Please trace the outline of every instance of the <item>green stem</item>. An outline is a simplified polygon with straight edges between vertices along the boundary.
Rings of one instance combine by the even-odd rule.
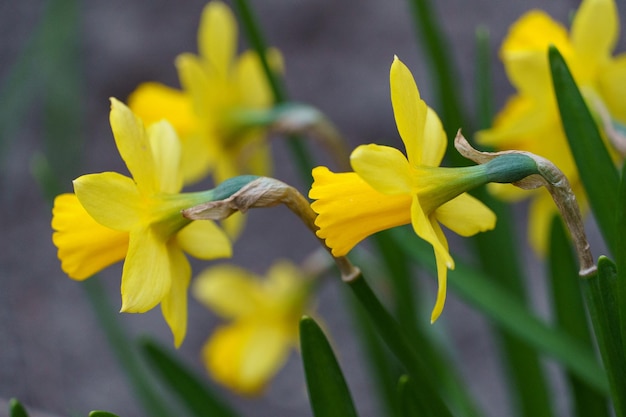
[[[280,104],[288,100],[286,88],[269,64],[266,53],[267,49],[267,45],[253,12],[247,0],[235,0],[234,3],[237,9],[242,25],[253,48],[257,53],[260,59],[267,79],[273,94],[275,104]],[[311,181],[311,170],[314,166],[313,160],[299,137],[294,136],[290,136],[287,142],[290,150],[294,158],[302,180],[308,185]]]
[[[432,385],[431,373],[415,350],[402,329],[385,308],[373,292],[361,274],[349,281],[348,285],[359,301],[363,305],[368,316],[381,338],[404,367],[411,378],[415,382],[417,389],[414,393],[418,402],[428,411],[428,416],[439,417],[451,417],[452,415],[448,408]]]
[[[454,71],[455,66],[447,53],[450,49],[441,28],[445,26],[439,24],[440,20],[435,15],[430,2],[426,0],[408,0],[417,36],[417,41],[424,47],[430,67],[431,76],[437,90],[437,107],[448,137],[454,137],[458,128],[471,129],[463,115],[461,103],[461,89],[458,82],[460,78]],[[447,156],[454,166],[467,165],[467,161],[454,151],[452,142],[449,142]]]
[[[550,246],[550,252],[548,258],[549,273],[552,292],[553,305],[558,325],[584,346],[593,349],[592,343],[578,276],[578,265],[565,229],[561,219],[556,216],[552,219]],[[577,416],[582,417],[588,416],[601,417],[608,417],[608,413],[606,397],[591,389],[580,377],[567,370],[566,375],[572,397],[573,407]]]

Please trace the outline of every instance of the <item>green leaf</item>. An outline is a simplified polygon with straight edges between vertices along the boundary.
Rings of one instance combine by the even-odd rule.
[[[619,189],[618,198],[618,203],[615,220],[617,233],[616,234],[616,253],[621,255],[616,257],[617,271],[617,281],[616,286],[618,305],[620,308],[621,337],[623,342],[626,343],[626,255],[626,232],[626,162],[622,168],[622,172]]]
[[[615,228],[615,216],[618,206],[618,192],[619,176],[614,164],[602,140],[600,133],[570,72],[564,59],[555,47],[549,47],[549,57],[554,87],[563,126],[566,135],[592,210],[601,231],[607,243],[613,254],[618,254],[616,247],[616,233],[624,233]]]
[[[169,352],[155,342],[149,339],[143,339],[140,343],[141,351],[153,368],[172,392],[176,394],[188,410],[195,416],[199,417],[203,416],[220,417],[235,417],[238,415],[232,410],[197,377]]]
[[[358,417],[348,388],[341,370],[330,345],[321,329],[313,319],[305,316],[300,320],[300,337],[302,356],[310,402],[315,417]]]
[[[449,286],[468,303],[480,311],[490,320],[542,352],[554,358],[580,377],[588,384],[601,393],[608,393],[608,387],[605,374],[598,364],[592,351],[584,346],[560,329],[551,327],[529,312],[528,308],[521,303],[518,298],[500,286],[496,280],[456,260],[456,269],[449,272]],[[404,228],[397,228],[394,233],[400,249],[405,251],[436,277],[436,266],[430,245],[418,238],[411,232]]]
[[[420,417],[424,415],[425,410],[421,410],[419,403],[415,401],[415,398],[412,394],[416,388],[412,386],[411,381],[408,375],[404,375],[400,377],[398,384],[398,392],[401,414],[402,417]]]
[[[558,325],[571,336],[590,349],[593,347],[578,276],[578,265],[564,226],[560,217],[554,216],[551,227],[550,250],[548,258],[549,273],[552,292],[553,304]],[[573,373],[567,371],[567,378],[576,414],[580,417],[589,416],[599,417],[608,415],[606,396],[600,395],[589,387],[586,383]]]
[[[118,417],[117,415],[106,411],[94,410],[89,413],[89,417]]]
[[[29,417],[29,416],[26,410],[23,406],[17,399],[13,398],[11,398],[9,402],[9,417]]]
[[[615,264],[609,259],[601,256],[598,262],[598,272],[590,277],[582,279],[582,286],[589,311],[599,349],[602,357],[605,369],[608,375],[611,396],[617,417],[626,417],[626,355],[620,329],[619,307],[617,302],[616,291],[617,281]]]

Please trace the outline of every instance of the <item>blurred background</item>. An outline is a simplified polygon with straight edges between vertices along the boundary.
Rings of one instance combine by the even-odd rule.
[[[32,46],[51,1],[0,1],[0,106],[7,134],[0,138],[0,400],[17,397],[28,407],[56,415],[84,416],[93,409],[104,409],[126,417],[138,417],[143,415],[96,319],[81,283],[70,280],[61,270],[51,238],[49,206],[33,173],[42,170],[42,154],[53,148],[63,154],[65,145],[45,142],[44,106],[76,107],[81,111],[82,149],[67,148],[67,158],[80,158],[79,169],[64,173],[63,191],[71,191],[71,179],[85,173],[125,170],[114,144],[108,121],[110,96],[124,100],[141,81],[157,81],[179,88],[174,59],[181,52],[197,52],[196,37],[200,13],[206,2],[201,0],[167,1],[83,0],[78,6],[80,67],[72,70],[80,87],[79,103],[70,98],[52,103],[46,102],[47,87],[65,88],[52,77],[42,80],[37,70],[46,66],[45,58],[21,72],[18,65]],[[434,105],[427,63],[417,42],[407,1],[267,0],[253,4],[269,44],[281,49],[286,62],[286,81],[291,99],[316,106],[333,121],[349,142],[349,147],[371,142],[400,146],[389,99],[389,68],[395,53],[414,73],[423,98]],[[475,116],[475,30],[480,25],[487,27],[491,36],[492,66],[496,108],[500,108],[512,89],[497,58],[497,50],[511,23],[527,10],[539,6],[563,23],[580,2],[576,0],[520,0],[503,2],[494,0],[437,0],[434,5],[444,29],[463,89],[459,91],[469,115]],[[502,385],[502,372],[486,322],[451,293],[443,315],[436,325],[448,337],[465,380],[489,416],[510,415],[510,402]],[[235,245],[233,262],[262,275],[276,258],[283,257],[299,263],[319,246],[316,241],[288,210],[277,208],[251,212],[246,231]],[[346,307],[347,295],[337,279],[328,279],[320,293],[314,314],[323,320],[362,417],[380,415],[350,313]],[[295,353],[261,398],[242,398],[216,387],[245,416],[311,416],[299,356]],[[188,365],[204,375],[198,352],[218,321],[212,314],[190,298],[189,331],[179,353]],[[133,337],[148,334],[171,347],[171,336],[158,308],[146,314],[118,316]],[[306,193],[310,184],[300,182],[281,138],[272,141],[276,165],[275,176]],[[98,276],[114,311],[120,308],[119,285],[122,265],[113,266]],[[543,283],[536,259],[527,254],[533,300],[540,314],[545,314]],[[436,294],[430,277],[420,278],[421,290],[415,294],[429,310]],[[463,257],[462,242],[452,239],[451,248],[453,255]],[[518,207],[520,236],[525,236],[524,207]],[[328,160],[316,144],[312,144],[317,162],[327,164]],[[58,19],[58,32],[66,30],[62,19]],[[195,273],[207,264],[194,264]],[[7,414],[0,401],[0,417]],[[27,84],[15,84],[16,79],[28,80]],[[616,50],[624,51],[624,40]],[[6,109],[21,108],[15,114]]]

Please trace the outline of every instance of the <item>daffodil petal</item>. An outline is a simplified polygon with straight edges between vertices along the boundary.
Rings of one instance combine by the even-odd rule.
[[[443,128],[441,121],[435,111],[428,106],[426,116],[423,134],[423,145],[420,149],[422,165],[427,166],[439,166],[444,156],[447,145],[447,141],[446,134]]]
[[[549,97],[546,91],[551,91],[552,88],[547,56],[548,46],[555,45],[565,57],[571,56],[571,47],[566,29],[552,19],[544,11],[534,10],[525,14],[510,28],[509,33],[502,46],[500,54],[504,64],[509,79],[519,91],[532,97],[537,100]]]
[[[232,242],[236,241],[241,234],[244,228],[246,221],[246,215],[238,211],[237,211],[225,219],[220,222],[221,226],[228,237]]]
[[[253,51],[247,51],[242,53],[237,62],[237,66],[235,70],[235,74],[243,106],[253,108],[265,108],[272,104],[272,94],[270,89],[262,67],[261,62],[257,53]]]
[[[183,138],[182,139],[181,170],[185,184],[191,184],[204,179],[214,166],[214,153],[209,142],[210,138],[204,135],[200,132],[195,132]]]
[[[314,182],[308,196],[315,200],[310,207],[318,214],[315,224],[319,227],[317,235],[325,241],[327,246],[332,249],[333,256],[341,256],[347,254],[355,245],[371,234],[397,226],[410,223],[411,195],[389,195],[381,194],[370,186],[360,177],[355,173],[333,173],[325,167],[317,167],[312,171]]]
[[[358,146],[352,153],[350,159],[351,164],[355,172],[373,188],[379,192],[385,194],[410,194],[412,189],[411,168],[405,156],[398,150],[391,147],[372,144]]]
[[[196,116],[202,116],[202,122],[211,121],[206,119],[207,115],[211,115],[211,108],[209,95],[206,91],[211,91],[211,86],[207,74],[202,66],[202,62],[193,54],[186,53],[178,56],[175,61],[181,85],[186,92],[190,95]]]
[[[602,96],[612,116],[626,125],[626,100],[623,98],[626,97],[626,54],[621,54],[605,67],[603,72],[599,75],[599,88]]]
[[[447,241],[441,241],[439,236],[433,226],[433,223],[429,217],[423,210],[420,204],[418,197],[414,195],[411,206],[411,222],[414,230],[417,235],[432,245],[435,252],[439,254],[449,269],[454,267],[454,262],[447,248]]]
[[[158,190],[163,193],[172,194],[179,192],[181,190],[183,183],[180,167],[181,163],[181,144],[176,132],[170,123],[164,119],[149,126],[147,130],[155,164],[155,173]]]
[[[146,125],[150,125],[163,119],[167,119],[172,124],[179,136],[184,137],[197,129],[198,121],[193,111],[191,98],[185,92],[154,82],[147,82],[139,85],[131,94],[128,99],[128,106],[135,115],[142,119]]]
[[[619,23],[617,9],[614,0],[583,0],[576,13],[572,23],[571,36],[572,43],[580,60],[581,64],[586,65],[591,65],[602,62],[609,58],[617,40],[619,28]]]
[[[495,227],[496,217],[494,213],[486,206],[482,202],[466,193],[464,193],[437,208],[435,212],[437,220],[449,229],[462,236],[466,237],[471,236],[477,233],[493,229]]]
[[[207,4],[203,11],[199,28],[198,39],[199,52],[201,56],[208,64],[211,70],[218,72],[223,78],[227,75],[235,55],[237,44],[237,28],[235,19],[229,7],[220,1],[212,1]]]
[[[431,313],[431,324],[435,322],[442,313],[445,303],[447,291],[447,275],[448,269],[446,257],[436,251],[435,252],[436,263],[437,269],[438,287],[435,305]],[[448,248],[447,241],[442,231],[437,222],[432,222],[433,229],[439,240],[443,243],[447,252]]]
[[[112,172],[84,175],[73,181],[74,189],[77,197],[83,207],[95,221],[111,229],[122,231],[130,231],[140,220],[142,208],[141,198],[138,188],[133,180],[120,174]]]
[[[175,239],[183,250],[196,258],[208,260],[222,258],[227,258],[232,256],[232,246],[230,241],[223,230],[213,222],[208,220],[193,221],[178,232]]]
[[[153,193],[158,190],[154,173],[154,164],[153,157],[149,141],[143,123],[126,105],[114,98],[111,98],[110,124],[118,150],[133,178],[140,190],[146,194]]]
[[[413,165],[422,165],[421,154],[420,149],[424,147],[424,139],[422,135],[424,130],[424,126],[426,119],[427,107],[425,103],[421,98],[413,77],[409,69],[395,56],[390,71],[390,79],[391,99],[397,128],[405,146],[408,160]]]
[[[233,318],[249,316],[260,310],[262,301],[258,277],[244,269],[230,264],[223,264],[205,269],[196,277],[192,286],[192,293],[196,299],[221,316],[227,318]]]
[[[121,284],[122,304],[121,312],[142,313],[151,309],[161,302],[171,289],[172,271],[166,242],[150,227],[132,230],[130,236],[129,248],[123,268]]]
[[[272,377],[282,366],[287,358],[292,342],[279,327],[265,325],[261,322],[239,322],[232,325],[218,328],[203,349],[203,357],[206,365],[214,379],[237,392],[249,395],[258,394]]]
[[[78,280],[86,279],[110,265],[124,259],[128,248],[129,233],[125,232],[120,232],[103,226],[96,222],[84,209],[74,194],[63,194],[55,197],[53,209],[52,227],[54,231],[52,238],[54,244],[58,249],[58,255],[63,271],[72,278]]]
[[[173,334],[175,347],[178,348],[182,343],[185,337],[187,328],[187,291],[191,277],[191,268],[186,257],[178,246],[171,243],[168,247],[168,253],[171,265],[171,271],[172,277],[170,290],[164,297],[161,302],[162,313]]]

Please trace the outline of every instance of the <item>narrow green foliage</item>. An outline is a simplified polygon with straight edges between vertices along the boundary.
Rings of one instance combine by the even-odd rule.
[[[358,300],[363,306],[378,334],[405,369],[407,373],[415,383],[416,390],[413,392],[415,399],[425,411],[424,417],[452,417],[451,412],[441,397],[432,378],[433,369],[425,364],[412,343],[402,329],[385,308],[373,292],[361,274],[347,284]]]
[[[550,250],[548,258],[548,264],[554,310],[559,327],[589,349],[593,348],[578,276],[578,266],[563,224],[560,218],[555,216],[552,221],[550,245]],[[573,402],[572,406],[576,415],[580,417],[589,416],[599,417],[608,415],[606,396],[599,394],[593,390],[579,377],[571,372],[567,372],[567,378]]]
[[[366,366],[369,370],[373,384],[377,390],[379,399],[384,412],[380,414],[390,417],[400,417],[398,407],[396,389],[396,382],[400,374],[400,366],[391,355],[391,354],[383,345],[383,343],[374,330],[372,324],[369,320],[364,308],[352,295],[345,291],[346,301],[350,307],[358,336],[360,336],[360,344],[366,356]]]
[[[105,411],[96,410],[89,413],[89,417],[118,417],[117,415],[106,411]]]
[[[519,298],[503,288],[492,278],[456,260],[455,270],[449,272],[449,285],[460,297],[484,314],[486,318],[541,352],[552,357],[583,379],[591,387],[601,393],[608,393],[607,378],[595,359],[593,352],[565,333],[548,325],[529,312],[527,307],[520,302]],[[436,276],[436,267],[432,250],[429,244],[416,238],[412,233],[405,229],[395,229],[394,234],[399,248]]]
[[[477,102],[476,102],[478,126],[481,130],[490,127],[492,117],[494,113],[493,92],[491,74],[491,65],[490,42],[489,32],[487,28],[483,26],[479,26],[476,30],[475,34],[476,38],[476,94]]]
[[[619,315],[622,341],[626,344],[626,256],[623,254],[626,254],[626,164],[623,164],[618,195],[618,202],[615,220],[616,225],[614,230],[617,230],[616,237],[616,253],[621,255],[616,257],[617,273],[617,281],[616,286],[618,305],[620,309]]]
[[[458,82],[461,78],[455,72],[456,65],[454,65],[448,51],[451,50],[441,28],[445,27],[436,16],[430,0],[408,0],[409,5],[418,41],[423,47],[426,53],[426,58],[430,66],[431,77],[437,93],[436,103],[433,107],[437,109],[440,116],[448,137],[454,137],[458,128],[470,129],[462,110],[461,97],[459,93],[462,89]],[[447,156],[454,165],[466,165],[469,163],[453,149],[453,141],[449,141]]]
[[[416,387],[412,387],[411,380],[406,374],[400,377],[398,383],[397,392],[399,400],[400,408],[402,417],[419,417],[423,415],[423,413],[419,405],[415,400],[412,394]]]
[[[9,417],[29,417],[29,416],[26,410],[23,406],[17,399],[13,398],[11,398],[9,402]]]
[[[570,72],[564,59],[555,47],[550,47],[549,58],[554,88],[563,126],[583,185],[587,194],[589,203],[597,222],[610,250],[614,255],[619,253],[616,249],[616,236],[619,232],[615,227],[615,216],[618,206],[618,194],[619,176],[614,164],[602,140],[600,133]]]
[[[200,417],[204,416],[219,417],[235,417],[238,415],[232,410],[197,377],[189,370],[172,354],[152,340],[148,339],[144,339],[140,343],[141,352],[148,362],[172,392],[176,394],[186,408],[193,416]]]
[[[342,372],[329,343],[319,325],[312,318],[304,316],[300,322],[300,339],[303,363],[309,396],[309,400],[315,417],[356,417],[357,413],[353,403],[351,395]]]
[[[610,385],[610,391],[615,411],[616,417],[626,417],[626,356],[620,328],[619,308],[616,291],[617,284],[616,267],[612,261],[605,257],[600,257],[598,264],[598,272],[592,276],[582,280],[582,288],[589,311],[596,338]]]
[[[280,104],[288,101],[288,97],[286,89],[283,82],[271,68],[266,56],[267,44],[258,24],[258,20],[255,16],[248,0],[235,0],[234,5],[237,11],[248,40],[260,58],[265,74],[273,94],[275,104]],[[300,138],[296,137],[290,137],[287,143],[290,150],[294,158],[294,165],[299,171],[301,177],[306,184],[311,183],[311,170],[315,165]]]

